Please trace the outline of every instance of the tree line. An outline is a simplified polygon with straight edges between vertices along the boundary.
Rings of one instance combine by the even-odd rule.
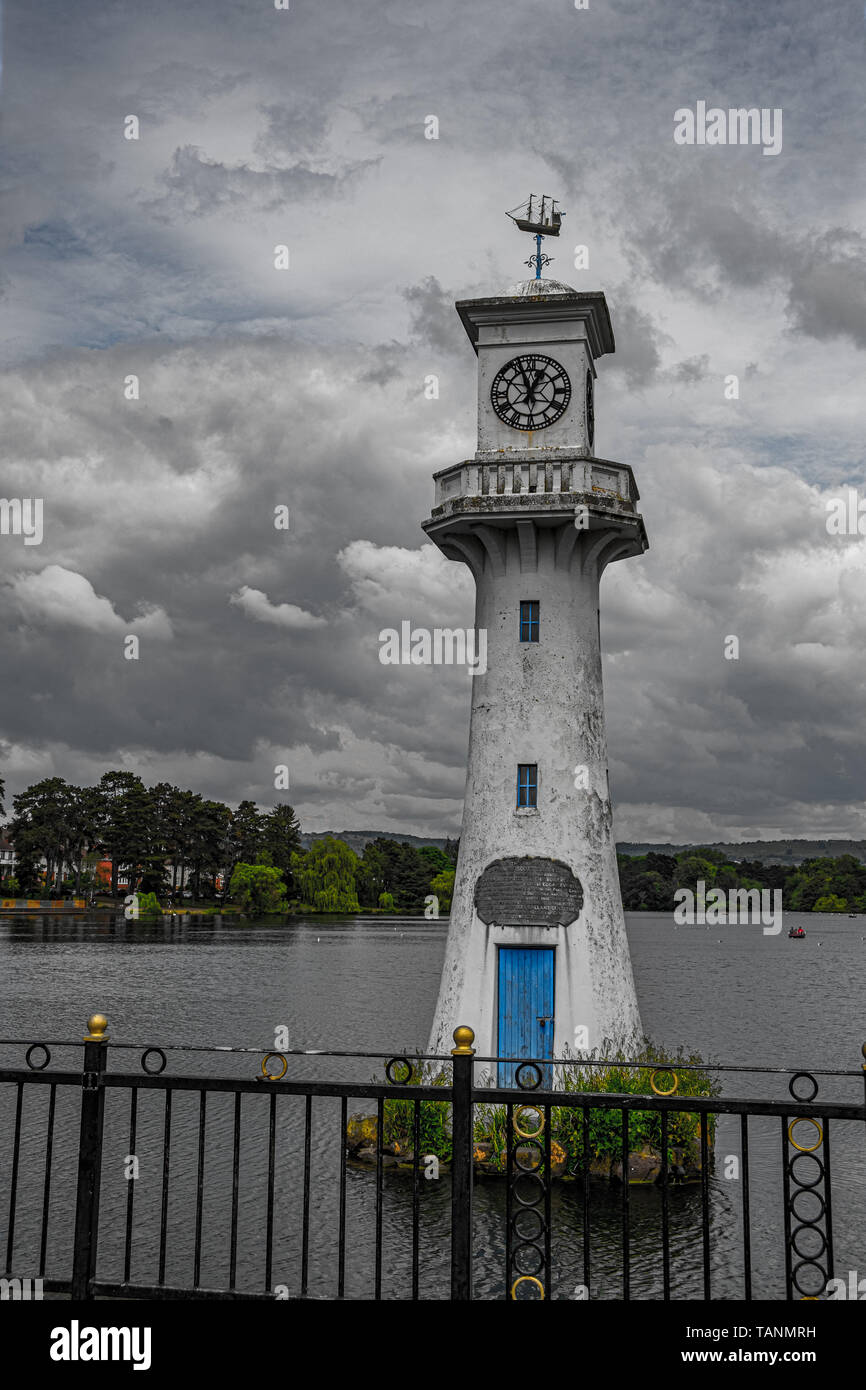
[[[280,804],[265,814],[251,801],[243,800],[236,809],[164,782],[148,788],[137,775],[125,770],[106,772],[95,786],[78,787],[56,776],[37,782],[12,799],[12,820],[3,828],[16,852],[15,873],[3,881],[4,896],[28,895],[39,889],[54,897],[74,896],[103,887],[96,869],[101,859],[111,860],[110,893],[116,898],[121,877],[132,890],[160,894],[177,892],[188,885],[196,897],[216,896],[218,876],[227,884],[237,863],[262,859],[280,870],[290,887],[292,856],[300,846],[300,829],[292,807]]]
[[[783,910],[796,912],[839,911],[866,912],[866,866],[849,853],[833,858],[810,858],[797,865],[776,865],[754,860],[731,863],[723,852],[707,848],[686,850],[670,856],[655,852],[640,856],[617,855],[623,905],[626,910],[672,911],[676,905],[674,895],[679,887],[694,890],[697,882],[702,880],[708,892],[712,887],[727,893],[731,889],[781,889]]]
[[[230,897],[246,910],[352,913],[365,910],[413,912],[430,909],[431,897],[442,914],[450,910],[459,842],[448,840],[443,848],[413,845],[383,836],[369,842],[360,856],[338,837],[325,836],[303,851],[299,824],[292,807],[283,803],[264,813],[249,799],[235,808],[163,782],[147,788],[140,777],[128,770],[107,771],[94,786],[78,787],[58,777],[43,779],[13,798],[11,820],[2,828],[16,850],[15,871],[0,882],[1,895],[72,897],[106,888],[117,898],[120,878],[133,890],[163,898],[188,888],[199,901],[216,898],[219,878]],[[809,858],[797,866],[768,864],[752,859],[733,864],[722,851],[701,847],[669,855],[617,856],[623,905],[627,910],[674,911],[677,888],[694,888],[701,879],[708,889],[781,889],[786,911],[866,911],[866,866],[849,853],[835,858]],[[96,869],[102,859],[111,860],[111,885],[103,885]],[[0,778],[0,815],[3,811],[3,782]]]
[[[106,772],[94,786],[78,787],[56,776],[34,783],[12,800],[12,818],[2,829],[16,850],[16,867],[0,884],[2,896],[72,897],[105,889],[117,898],[120,880],[132,891],[160,899],[188,889],[197,901],[217,898],[220,878],[228,897],[247,910],[349,912],[362,910],[409,911],[424,909],[431,895],[438,897],[438,911],[449,910],[458,842],[447,841],[445,851],[433,846],[418,847],[383,837],[369,843],[359,857],[343,841],[328,835],[303,851],[299,824],[292,807],[281,803],[265,814],[249,799],[234,808],[164,782],[148,788],[137,774],[124,770]],[[97,869],[101,860],[111,860],[110,884],[103,883]],[[3,783],[0,779],[0,810],[3,814]]]

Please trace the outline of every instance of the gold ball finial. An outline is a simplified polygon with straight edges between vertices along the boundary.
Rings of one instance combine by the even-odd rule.
[[[107,1041],[106,1031],[108,1024],[107,1018],[103,1015],[95,1012],[87,1021],[88,1032],[85,1036],[84,1041],[104,1042]]]
[[[452,1056],[465,1055],[474,1055],[474,1048],[472,1047],[475,1037],[473,1029],[467,1026],[459,1026],[453,1030],[453,1036],[456,1046],[452,1051]]]
[[[866,1043],[865,1041],[861,1049],[862,1054],[865,1060],[866,1058]],[[863,1070],[866,1070],[866,1061],[864,1061]]]

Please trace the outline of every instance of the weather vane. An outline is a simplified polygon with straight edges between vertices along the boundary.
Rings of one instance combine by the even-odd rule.
[[[524,263],[531,268],[535,267],[535,280],[542,279],[542,268],[550,264],[553,259],[541,251],[541,244],[544,236],[558,236],[562,219],[566,214],[558,210],[556,201],[548,196],[531,194],[526,202],[506,214],[513,220],[519,229],[534,235],[536,239],[536,253]]]

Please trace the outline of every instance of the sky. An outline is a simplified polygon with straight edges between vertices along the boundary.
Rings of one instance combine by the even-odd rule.
[[[11,796],[48,775],[84,785],[119,767],[228,801],[292,802],[305,830],[367,829],[435,836],[459,832],[472,679],[462,669],[382,666],[378,634],[384,627],[473,625],[472,577],[424,539],[436,471],[475,452],[475,357],[453,307],[455,299],[508,292],[533,247],[503,214],[533,191],[556,195],[567,214],[550,275],[607,296],[618,350],[598,363],[595,453],[634,467],[651,549],[606,570],[601,619],[612,798],[620,841],[866,836],[865,537],[827,533],[828,504],[852,487],[865,499],[863,414],[866,319],[863,3],[593,0],[581,11],[565,0],[377,1],[184,0],[5,1],[0,99],[0,497],[43,499],[42,544],[0,534],[0,773]],[[675,112],[698,105],[782,110],[783,148],[675,143]],[[274,791],[275,766],[289,767],[289,790]],[[289,269],[275,268],[275,246],[289,247]],[[587,246],[589,267],[574,268],[575,246]],[[428,375],[439,377],[439,399],[424,396]],[[727,637],[738,637],[739,659],[725,658]]]

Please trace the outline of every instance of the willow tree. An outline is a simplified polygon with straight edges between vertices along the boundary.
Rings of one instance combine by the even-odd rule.
[[[294,853],[292,857],[292,872],[302,911],[352,913],[360,911],[355,883],[359,860],[346,843],[331,835],[315,842],[305,854]]]

